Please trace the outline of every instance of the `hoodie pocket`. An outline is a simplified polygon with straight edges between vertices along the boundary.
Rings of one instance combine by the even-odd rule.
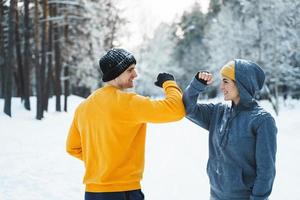
[[[236,165],[231,164],[218,161],[214,159],[209,159],[207,166],[207,173],[209,177],[211,187],[220,191],[222,191],[226,193],[245,193],[250,191],[250,188],[246,186],[243,180],[243,175],[242,168]]]
[[[223,163],[222,165],[223,165],[221,177],[221,186],[223,191],[235,192],[250,191],[250,188],[247,187],[243,180],[243,172],[242,168],[236,165],[227,163]]]

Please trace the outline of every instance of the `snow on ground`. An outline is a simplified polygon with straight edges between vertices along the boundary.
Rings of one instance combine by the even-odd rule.
[[[12,106],[13,117],[9,118],[1,112],[0,117],[0,200],[78,200],[83,199],[84,191],[84,185],[82,184],[83,166],[80,161],[68,155],[65,151],[65,143],[68,130],[75,107],[82,99],[73,95],[69,99],[69,113],[53,111],[55,99],[51,99],[48,113],[42,121],[35,120],[35,110],[34,99],[31,99],[33,109],[29,112],[23,109],[19,99],[13,99]],[[146,148],[146,161],[144,177],[142,184],[147,200],[185,200],[208,199],[209,195],[209,185],[206,173],[206,163],[208,156],[207,132],[184,118],[182,121],[165,124],[149,124],[148,129]],[[279,131],[278,136],[277,173],[271,198],[273,200],[300,200],[300,169],[300,122],[299,118],[300,110],[300,101],[289,100],[286,106],[281,104],[280,116],[275,117]],[[261,102],[264,107],[274,115],[271,106],[266,102]],[[4,101],[0,98],[0,108],[3,108]]]

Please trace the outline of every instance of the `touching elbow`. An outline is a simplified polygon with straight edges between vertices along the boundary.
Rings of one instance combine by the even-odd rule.
[[[183,105],[180,109],[180,114],[179,112],[178,118],[181,119],[185,117],[186,113],[184,106]]]
[[[186,114],[184,106],[182,101],[179,101],[175,110],[174,115],[176,119],[176,120],[180,120],[185,117]]]
[[[189,105],[185,104],[184,104],[184,107],[186,116],[189,116],[192,112],[193,114],[194,106]]]
[[[184,106],[185,112],[187,116],[191,113],[192,113],[192,112],[194,109],[194,104],[190,103],[190,102],[184,95],[182,101]]]

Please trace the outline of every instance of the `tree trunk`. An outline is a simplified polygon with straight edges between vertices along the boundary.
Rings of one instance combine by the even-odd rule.
[[[64,82],[64,111],[67,112],[67,99],[69,95],[69,68],[67,65],[64,69],[64,79],[65,77]]]
[[[19,14],[17,9],[16,11],[16,19],[15,28],[16,46],[17,68],[16,73],[17,81],[16,79],[17,89],[17,96],[20,96],[23,101],[24,97],[24,73],[22,60],[21,49],[21,45],[19,30]]]
[[[52,32],[53,26],[51,21],[49,22],[48,39],[48,46],[47,44],[48,50],[48,66],[47,77],[45,89],[46,92],[45,107],[46,112],[48,109],[49,96],[51,95],[51,87],[53,86],[53,82],[54,78],[53,79],[53,74],[52,53],[52,47],[53,41]],[[49,5],[49,15],[52,16],[52,7],[53,6]]]
[[[258,13],[257,11],[257,22],[258,36],[257,40],[258,54],[257,63],[260,65],[264,64],[263,63],[262,59],[263,41],[262,24],[263,26],[262,21],[263,23],[262,18],[261,12],[262,12],[260,3],[256,1],[255,2],[257,9]]]
[[[9,26],[8,45],[8,55],[7,64],[5,68],[5,92],[4,94],[5,98],[4,109],[4,113],[8,115],[9,116],[11,116],[11,106],[12,90],[12,86],[13,70],[15,62],[15,56],[14,51],[15,43],[14,32],[15,34],[14,28],[15,30],[15,16],[16,10],[17,0],[10,0],[9,17]]]
[[[43,0],[43,13],[42,32],[42,42],[41,47],[42,51],[41,66],[41,84],[42,100],[42,104],[43,110],[46,110],[46,106],[47,96],[46,85],[45,76],[47,61],[47,52],[48,34],[48,0]]]
[[[42,95],[42,88],[41,73],[41,69],[39,61],[39,48],[40,44],[39,39],[39,19],[38,0],[34,0],[34,7],[35,5],[34,12],[34,32],[35,50],[35,58],[36,76],[36,90],[37,102],[37,106],[36,119],[41,120],[43,117]]]
[[[275,97],[275,102],[274,109],[277,116],[279,115],[279,100],[278,89],[278,85],[276,81],[275,85],[275,89],[274,94],[275,92],[274,97],[275,95],[274,99]]]
[[[69,65],[65,66],[64,71],[64,111],[67,112],[67,102],[69,94],[69,66],[67,66]],[[68,31],[69,27],[70,26],[66,25],[64,27],[64,35],[65,43],[68,43]]]
[[[56,111],[61,111],[61,103],[60,99],[61,91],[61,61],[60,42],[60,32],[58,24],[56,23],[54,26],[54,45],[55,63],[55,87],[56,105]],[[57,7],[55,7],[54,10],[54,16],[58,15],[57,14]]]
[[[30,60],[31,55],[30,44],[30,38],[29,15],[29,0],[24,0],[24,105],[25,109],[30,110],[30,80],[29,76],[30,72],[30,64],[31,58]]]
[[[2,24],[4,20],[1,19],[4,19],[4,10],[3,3],[0,3],[0,37],[0,98],[3,98],[4,96],[4,83],[5,77],[4,70],[6,63],[6,54],[4,46],[4,29],[3,24]]]

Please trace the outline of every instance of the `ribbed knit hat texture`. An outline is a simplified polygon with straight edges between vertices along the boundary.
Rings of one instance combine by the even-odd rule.
[[[132,53],[124,49],[118,48],[114,48],[110,50],[100,59],[99,63],[100,67],[100,68],[103,74],[102,80],[105,82],[109,81],[114,79],[124,72],[130,65],[135,64],[136,64],[136,61]]]
[[[225,76],[231,79],[231,80],[235,80],[235,66],[234,61],[230,61],[221,68],[220,72],[222,76]]]

